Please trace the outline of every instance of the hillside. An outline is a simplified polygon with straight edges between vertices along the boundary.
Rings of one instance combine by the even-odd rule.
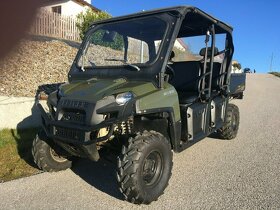
[[[49,83],[63,82],[67,80],[67,74],[75,56],[77,51],[77,48],[71,46],[62,41],[56,40],[50,40],[44,39],[40,40],[36,39],[36,40],[27,39],[22,41],[18,47],[9,55],[0,61],[0,71],[2,75],[0,78],[0,95],[11,96],[34,96],[39,85]]]
[[[23,40],[16,50],[5,58],[0,61],[0,72],[2,72],[2,77],[0,77],[0,95],[9,96],[35,96],[38,85],[46,84],[59,83],[67,81],[67,75],[80,44],[67,41],[57,40],[51,40],[47,38],[36,39]],[[99,65],[104,65],[105,60],[103,59],[108,55],[113,55],[121,58],[123,54],[119,51],[106,47],[92,47],[95,45],[90,45],[89,50],[89,58],[96,61],[95,63]],[[129,62],[136,63],[139,59],[139,55],[131,54],[128,57]],[[119,61],[106,61],[107,64],[114,65],[120,65],[123,63]],[[85,61],[85,65],[92,65],[87,61]]]
[[[34,97],[38,86],[44,84],[60,83],[67,81],[67,74],[71,66],[77,52],[79,45],[79,43],[42,37],[30,37],[22,41],[11,54],[0,60],[0,73],[2,74],[0,78],[0,96],[21,96]],[[104,65],[104,58],[108,55],[115,55],[115,57],[122,57],[122,53],[119,51],[111,49],[112,48],[98,46],[93,48],[89,46],[89,49],[91,60],[95,60],[98,65]],[[190,60],[198,59],[189,52],[183,52],[175,49],[176,58],[173,61]],[[135,52],[131,52],[128,57],[129,62],[136,63],[138,62],[140,57]],[[107,64],[114,65],[120,65],[122,62],[110,61],[106,61]],[[85,65],[92,65],[86,61]]]

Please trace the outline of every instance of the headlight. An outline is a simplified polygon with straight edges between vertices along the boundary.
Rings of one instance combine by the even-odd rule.
[[[133,94],[130,92],[127,92],[119,94],[116,96],[116,103],[120,105],[123,105],[129,101],[133,98]]]

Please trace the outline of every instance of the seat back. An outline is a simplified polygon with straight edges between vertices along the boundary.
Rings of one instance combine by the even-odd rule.
[[[200,87],[199,88],[199,83],[201,76],[203,65],[204,64],[199,61],[188,61],[184,62],[176,62],[170,65],[173,69],[175,73],[175,75],[172,81],[169,82],[175,87],[175,89],[179,92],[195,92],[199,93]],[[221,66],[222,64],[218,62],[214,62],[213,64],[212,81],[212,87],[211,89],[216,91],[220,90],[220,86],[221,72],[220,74]]]
[[[202,48],[199,53],[200,55],[200,56],[204,57],[206,53],[207,50],[207,58],[210,58],[212,53],[212,50],[209,46],[206,50],[206,48]],[[218,54],[219,52],[218,48],[216,46],[214,49],[214,56]]]
[[[170,83],[174,86],[177,91],[184,92],[196,92],[200,91],[198,85],[201,72],[201,70],[200,61],[189,61],[185,62],[176,62],[170,65],[173,69],[175,73],[175,75],[173,79]]]
[[[218,90],[220,89],[220,85],[221,73],[220,74],[221,66],[222,64],[218,62],[214,62],[213,64],[212,79],[212,90]]]
[[[212,75],[212,79],[211,83],[212,85],[211,89],[216,91],[220,89],[221,69],[221,65],[223,65],[219,62],[215,62],[215,58],[214,57],[213,68]],[[210,58],[212,53],[212,51],[211,47],[206,48],[208,49],[204,48],[203,47],[200,51],[200,54],[203,58],[205,55],[207,50],[207,58]],[[214,50],[214,56],[217,56],[219,53],[219,51],[217,47],[215,47]],[[207,62],[208,69],[210,68],[210,64],[211,63]],[[206,78],[206,83],[208,83],[209,79],[207,80]]]

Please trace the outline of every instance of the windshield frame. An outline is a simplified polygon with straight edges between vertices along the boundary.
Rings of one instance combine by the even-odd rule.
[[[94,78],[101,79],[110,79],[123,78],[134,81],[145,81],[152,82],[156,87],[162,88],[164,79],[163,75],[170,56],[173,45],[185,18],[188,13],[196,14],[203,18],[207,19],[212,24],[219,27],[216,33],[223,31],[226,31],[228,36],[228,45],[230,46],[231,50],[228,63],[231,61],[234,48],[232,38],[232,27],[197,8],[192,6],[179,6],[175,7],[165,8],[131,14],[99,21],[92,24],[91,29],[99,25],[111,23],[124,21],[132,19],[136,19],[147,16],[158,16],[166,13],[164,20],[168,25],[168,29],[159,49],[157,56],[154,62],[144,67],[141,67],[141,71],[128,71],[128,69],[123,66],[114,67],[110,66],[102,71],[98,69],[93,69],[90,71],[81,71],[81,69],[77,67],[77,63],[83,51],[87,40],[85,38],[83,41],[74,60],[68,75],[69,82],[82,81]],[[195,31],[195,33],[199,33],[199,31]]]
[[[121,23],[126,22],[132,20],[130,19],[126,19],[124,20],[101,23],[92,25],[90,28],[87,32],[79,50],[78,55],[75,60],[75,64],[76,68],[77,68],[84,72],[82,69],[82,66],[78,65],[79,62],[82,57],[87,51],[90,45],[91,37],[92,34],[101,28],[105,25],[109,25],[117,23]],[[167,18],[163,17],[164,13],[161,13],[163,14],[158,14],[162,16],[162,17],[156,16],[157,17],[164,22],[165,26],[164,34],[163,34],[160,45],[158,48],[155,58],[151,61],[146,63],[132,63],[134,65],[138,66],[140,69],[153,66],[159,59],[161,53],[163,48],[164,42],[164,41],[168,35],[168,33],[170,29],[170,24],[168,20],[164,20]],[[122,68],[130,69],[132,69],[125,64],[122,64],[118,65],[111,65],[93,66],[84,66],[85,71],[89,71],[95,69],[124,69]],[[146,15],[148,16],[139,17],[136,19],[143,19],[148,17],[152,17],[155,15]]]

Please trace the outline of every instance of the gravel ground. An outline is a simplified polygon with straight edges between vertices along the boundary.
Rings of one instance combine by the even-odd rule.
[[[0,70],[3,74],[0,78],[0,95],[5,96],[33,97],[36,93],[38,85],[66,82],[68,73],[75,57],[80,44],[75,42],[60,40],[44,37],[31,37],[22,41],[11,54],[0,60]],[[109,55],[115,55],[111,57],[116,58],[123,59],[123,53],[109,48],[107,47],[95,46],[89,48],[89,58],[91,61],[95,61],[95,64],[102,66],[104,65],[104,58],[111,58]],[[137,63],[139,59],[136,55],[129,54],[129,62]],[[106,64],[115,65],[122,65],[122,62],[107,61]],[[91,65],[87,60],[84,64],[89,66]]]
[[[42,38],[36,38],[23,40],[17,48],[8,56],[0,61],[0,72],[2,72],[2,76],[0,78],[0,95],[9,96],[34,96],[39,85],[43,84],[63,82],[67,81],[67,74],[77,52],[78,43],[74,43],[41,37]]]
[[[174,155],[174,163],[173,174],[164,195],[157,201],[148,206],[143,205],[139,206],[123,201],[117,189],[114,174],[114,169],[112,163],[105,161],[94,163],[87,161],[81,161],[71,170],[55,173],[45,173],[30,177],[0,184],[0,209],[280,209],[280,140],[280,105],[280,79],[272,75],[252,74],[248,76],[244,100],[234,102],[239,106],[241,114],[240,130],[236,139],[229,141],[207,138],[181,153]]]

